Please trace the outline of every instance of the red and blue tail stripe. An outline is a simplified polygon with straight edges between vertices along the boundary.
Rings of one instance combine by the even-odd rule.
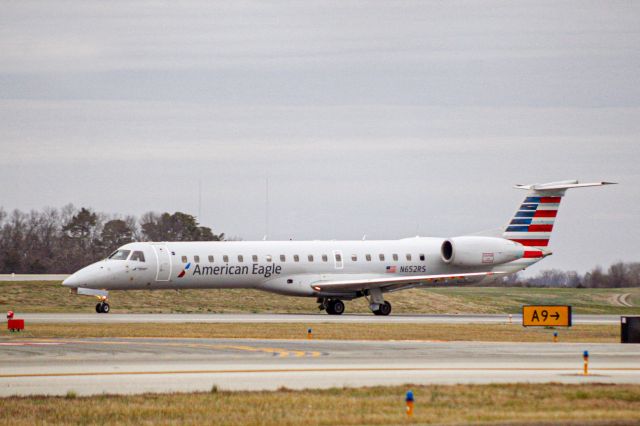
[[[548,246],[550,237],[561,200],[560,196],[547,197],[543,196],[527,196],[504,231],[504,237],[508,239],[530,247],[544,247]],[[525,257],[529,257],[533,258],[541,256],[541,252],[537,251],[525,252]]]

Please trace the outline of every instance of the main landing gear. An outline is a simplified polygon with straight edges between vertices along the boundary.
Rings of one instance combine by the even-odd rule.
[[[391,309],[392,309],[391,305],[387,300],[383,303],[378,305],[377,309],[371,308],[374,315],[387,316],[391,313]]]
[[[369,306],[374,315],[383,316],[388,316],[391,312],[392,308],[389,302],[384,300],[381,289],[375,288],[368,290],[368,296]]]
[[[337,299],[333,299],[319,298],[318,301],[320,310],[324,310],[330,315],[342,315],[345,311],[345,305],[341,300]]]
[[[95,308],[97,313],[109,313],[110,309],[110,305],[105,301],[100,301],[102,302],[97,303]]]

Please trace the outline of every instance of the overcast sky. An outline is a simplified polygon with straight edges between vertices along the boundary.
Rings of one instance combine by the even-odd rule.
[[[525,193],[511,188],[513,184],[569,179],[619,181],[618,186],[575,190],[564,199],[551,243],[555,254],[530,271],[552,268],[584,270],[620,260],[640,262],[640,3],[627,1],[515,1],[387,1],[109,2],[85,1],[4,1],[0,18],[0,206],[25,210],[71,203],[109,213],[139,215],[150,210],[198,214],[198,182],[202,181],[201,224],[246,240],[261,239],[265,233],[265,179],[269,179],[269,235],[271,239],[388,239],[419,235],[450,237],[505,225]]]

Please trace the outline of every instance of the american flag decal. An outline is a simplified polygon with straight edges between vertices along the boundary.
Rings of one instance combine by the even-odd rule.
[[[386,272],[389,273],[396,273],[397,268],[395,267],[397,266],[386,266]]]

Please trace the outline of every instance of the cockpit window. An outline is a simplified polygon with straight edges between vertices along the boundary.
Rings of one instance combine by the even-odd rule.
[[[144,253],[141,251],[134,251],[132,255],[131,256],[130,260],[133,261],[145,262],[145,260]]]
[[[115,260],[126,260],[131,252],[131,250],[117,250],[108,257],[108,259]]]

